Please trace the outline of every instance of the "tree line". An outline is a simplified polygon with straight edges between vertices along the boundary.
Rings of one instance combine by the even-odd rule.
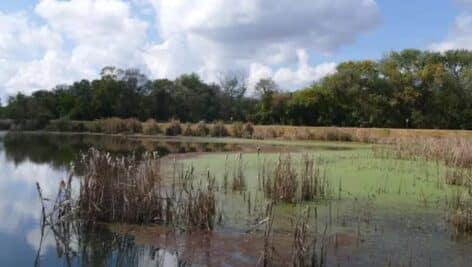
[[[282,89],[272,79],[261,79],[256,86],[254,95],[249,95],[244,77],[240,75],[223,75],[217,83],[206,83],[195,74],[185,74],[173,80],[165,79],[150,80],[137,69],[122,70],[114,67],[103,68],[99,79],[77,81],[70,85],[58,86],[52,90],[39,90],[29,95],[20,93],[9,98],[5,106],[0,108],[0,116],[19,122],[26,120],[45,122],[53,119],[90,120],[113,117],[163,120],[178,119],[185,122],[210,121],[249,121],[259,124],[371,127],[418,128],[472,129],[472,52],[465,50],[453,50],[442,53],[409,49],[398,52],[390,52],[379,60],[347,61],[338,65],[336,72],[307,87],[291,92]]]

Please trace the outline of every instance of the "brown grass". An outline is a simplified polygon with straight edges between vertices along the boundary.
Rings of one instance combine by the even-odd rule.
[[[162,131],[157,122],[153,119],[148,119],[147,121],[142,124],[143,134],[150,135],[154,135],[162,133]]]
[[[124,157],[114,157],[109,154],[92,148],[86,153],[81,155],[81,162],[78,167],[83,169],[84,174],[80,181],[80,187],[77,199],[72,198],[70,191],[71,184],[70,179],[65,187],[67,195],[58,195],[53,212],[63,214],[64,208],[68,207],[67,215],[85,222],[99,222],[143,224],[171,224],[185,229],[190,228],[210,229],[214,227],[217,216],[215,192],[216,188],[214,180],[208,175],[206,183],[196,178],[192,168],[172,172],[178,173],[178,177],[174,177],[172,185],[164,186],[162,180],[160,166],[160,160],[155,153],[145,153],[142,159],[138,160],[134,156]],[[42,201],[43,199],[39,185],[37,186]]]
[[[229,136],[229,133],[224,123],[220,121],[213,123],[213,124],[210,129],[210,136],[215,137],[225,137]]]
[[[167,127],[166,126],[165,134],[169,136],[174,136],[179,135],[182,133],[182,129],[180,121],[176,120],[171,120]]]
[[[263,186],[263,190],[266,196],[272,200],[292,203],[302,201],[311,201],[328,197],[328,193],[329,185],[327,179],[321,176],[319,169],[314,166],[314,159],[307,155],[303,155],[302,160],[303,165],[300,171],[298,173],[293,165],[293,161],[290,155],[285,156],[281,155],[278,160],[275,166],[262,166],[259,172],[262,176]]]

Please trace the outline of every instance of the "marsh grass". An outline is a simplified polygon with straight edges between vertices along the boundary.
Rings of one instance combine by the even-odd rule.
[[[225,137],[229,136],[229,133],[225,125],[222,121],[216,121],[218,122],[214,122],[211,127],[209,132],[210,136],[215,137]]]
[[[471,192],[467,191],[462,192],[457,189],[453,194],[449,204],[450,208],[449,220],[455,228],[457,234],[462,234],[466,233],[468,234],[472,233],[472,199]]]
[[[145,153],[140,160],[133,156],[125,157],[115,156],[92,148],[87,153],[82,154],[79,166],[84,174],[80,179],[80,186],[78,195],[75,200],[70,193],[58,195],[53,211],[60,211],[67,207],[69,216],[91,223],[97,222],[143,224],[161,224],[172,225],[186,229],[191,228],[212,229],[217,218],[215,181],[208,172],[207,180],[197,179],[192,167],[172,172],[178,175],[173,180],[171,185],[164,185],[161,173],[161,161],[156,153]],[[66,189],[71,186],[69,181]]]
[[[233,191],[241,191],[246,189],[246,183],[244,174],[243,169],[243,162],[242,155],[243,154],[239,153],[234,163],[233,172],[232,187]]]
[[[440,162],[445,165],[444,178],[444,183],[455,187],[452,197],[446,201],[448,208],[448,221],[454,226],[456,233],[461,234],[465,233],[472,234],[472,140],[464,138],[455,138],[435,138],[395,139],[391,140],[384,146],[377,146],[373,147],[374,154],[378,157],[413,161],[417,160],[434,161],[438,167]]]
[[[132,118],[128,119],[114,118],[109,118],[105,119],[100,119],[93,122],[93,127],[92,131],[110,134],[127,133],[142,133],[142,126],[141,122],[136,119]]]
[[[157,122],[153,119],[149,119],[142,124],[143,133],[149,135],[153,135],[162,133],[162,131]]]
[[[165,131],[165,134],[169,136],[176,136],[182,134],[182,129],[181,124],[179,120],[174,120],[174,119],[170,121]]]
[[[327,252],[327,240],[326,236],[327,228],[326,224],[323,233],[318,233],[318,229],[309,223],[312,218],[312,210],[309,208],[297,211],[291,219],[292,231],[291,230],[292,244],[289,259],[279,258],[274,257],[282,255],[277,249],[274,243],[274,235],[273,224],[274,220],[273,209],[273,202],[266,204],[266,218],[261,222],[265,223],[264,236],[264,240],[262,254],[260,261],[262,266],[272,266],[276,263],[282,266],[304,267],[308,266],[315,267],[322,267],[326,266]],[[315,225],[317,225],[317,214],[315,210]]]
[[[320,174],[320,170],[316,167],[314,158],[306,154],[301,157],[302,168],[297,172],[294,161],[290,155],[280,155],[275,166],[271,166],[270,163],[264,163],[261,170],[259,172],[262,177],[263,190],[266,196],[271,199],[277,201],[293,203],[303,201],[314,201],[312,200],[327,198],[328,196],[330,186],[328,180]]]
[[[201,136],[203,137],[208,136],[210,131],[207,125],[204,121],[201,121],[196,124],[195,129],[193,133],[193,136]]]

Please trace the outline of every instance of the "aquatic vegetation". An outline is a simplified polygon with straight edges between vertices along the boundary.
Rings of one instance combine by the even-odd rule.
[[[239,153],[235,161],[235,165],[233,169],[233,174],[232,187],[233,191],[240,191],[246,189],[246,183],[243,171],[243,162],[242,155],[243,154]]]
[[[70,194],[61,194],[56,201],[59,208],[53,210],[63,210],[64,205],[72,205],[69,216],[89,222],[99,222],[149,224],[166,224],[177,225],[184,228],[192,227],[212,229],[217,218],[215,187],[214,181],[208,173],[207,184],[197,180],[192,168],[179,171],[172,184],[168,186],[163,184],[160,167],[160,160],[156,153],[145,153],[139,161],[135,156],[123,157],[115,157],[110,154],[92,148],[86,153],[82,155],[80,164],[84,174],[80,181],[80,189],[76,199]]]
[[[264,192],[267,197],[276,201],[289,202],[310,201],[327,197],[328,195],[329,184],[327,179],[320,175],[319,168],[315,167],[313,158],[305,154],[302,157],[302,166],[301,171],[297,172],[292,159],[290,155],[281,155],[274,166],[263,166],[261,173],[263,176],[263,188]]]
[[[456,191],[453,195],[451,200],[449,204],[451,211],[449,215],[449,219],[452,224],[455,228],[457,233],[461,234],[466,233],[472,233],[472,196],[470,192],[466,191],[462,192]]]

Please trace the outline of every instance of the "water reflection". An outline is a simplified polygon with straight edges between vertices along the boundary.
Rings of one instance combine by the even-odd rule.
[[[234,144],[197,142],[197,143],[175,141],[140,139],[128,138],[124,136],[85,135],[63,135],[9,133],[4,136],[0,141],[3,141],[0,150],[5,150],[6,160],[12,162],[17,165],[23,162],[30,162],[39,164],[43,164],[47,163],[56,169],[67,168],[70,162],[77,160],[79,153],[85,151],[91,147],[117,154],[126,154],[133,152],[139,155],[146,151],[157,151],[159,155],[163,156],[173,153],[194,153],[217,152],[239,151],[243,149],[244,145]]]
[[[179,258],[177,253],[164,249],[156,248],[152,246],[143,246],[137,245],[131,236],[113,233],[104,225],[96,225],[91,228],[80,225],[77,223],[61,223],[53,226],[45,226],[39,233],[39,240],[37,240],[37,254],[34,262],[34,266],[50,266],[50,261],[52,257],[56,257],[56,265],[67,266],[169,266],[167,267],[187,266],[187,263]],[[43,253],[43,251],[49,251],[49,255]]]
[[[135,245],[132,238],[126,235],[112,233],[102,227],[89,232],[74,233],[70,235],[69,245],[71,249],[65,249],[64,245],[58,245],[58,235],[48,228],[40,228],[41,207],[35,183],[39,182],[45,197],[54,198],[57,193],[60,181],[66,179],[70,170],[70,163],[77,159],[80,151],[84,151],[92,146],[115,153],[129,153],[133,151],[138,154],[144,151],[158,151],[162,155],[173,153],[193,153],[219,151],[235,151],[242,148],[238,145],[172,142],[144,140],[135,140],[122,137],[113,137],[82,135],[0,134],[0,266],[30,266],[35,264],[39,266],[184,266],[175,253],[150,246],[144,246]]]

